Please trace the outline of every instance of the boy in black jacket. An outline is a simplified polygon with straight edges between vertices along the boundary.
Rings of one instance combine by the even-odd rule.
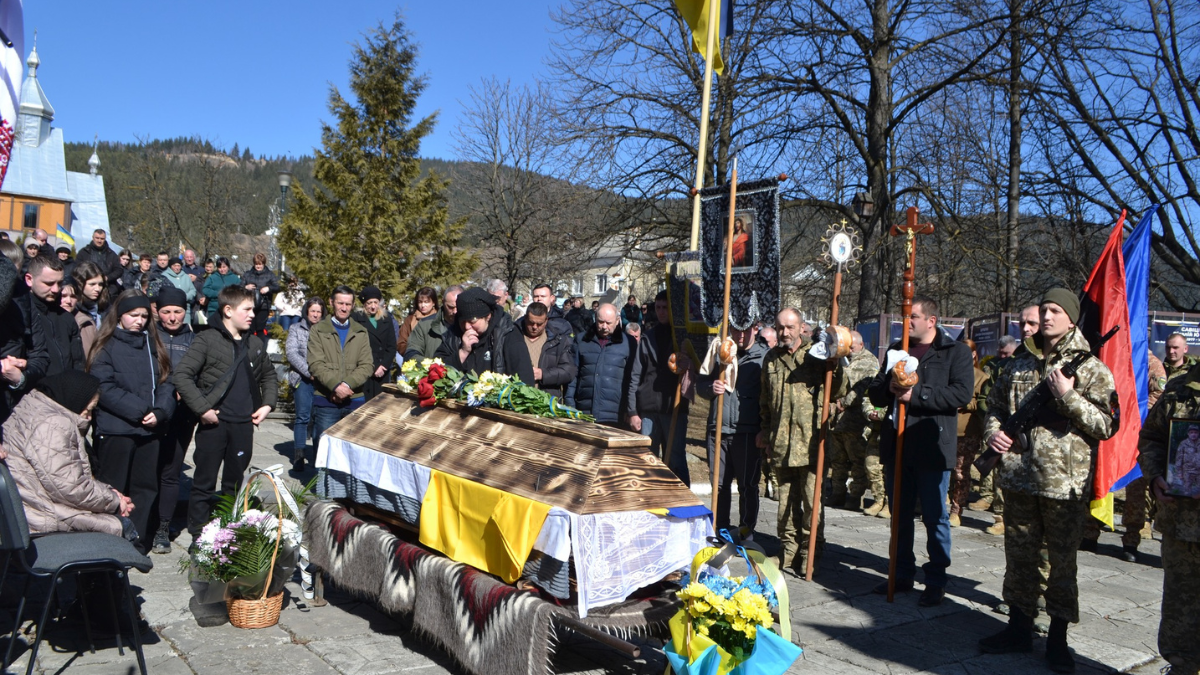
[[[277,382],[275,372],[268,359],[263,341],[250,333],[254,312],[254,296],[241,286],[231,285],[220,290],[216,315],[221,319],[212,328],[197,335],[190,349],[175,368],[174,379],[182,401],[200,420],[193,460],[195,465],[192,489],[188,507],[188,529],[195,539],[209,520],[218,472],[223,464],[221,487],[223,493],[236,495],[251,458],[253,443],[253,428],[263,421],[277,402]]]

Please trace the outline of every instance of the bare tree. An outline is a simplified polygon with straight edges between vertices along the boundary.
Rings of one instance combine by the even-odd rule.
[[[564,153],[561,136],[551,104],[550,90],[544,85],[514,87],[511,83],[488,79],[471,89],[470,102],[455,133],[457,156],[470,164],[455,173],[455,180],[467,193],[470,218],[469,237],[496,254],[488,275],[504,279],[512,289],[519,283],[566,280],[589,262],[609,234],[607,204],[616,201],[587,186],[587,174]],[[484,256],[485,267],[489,265],[489,256]]]
[[[896,219],[902,202],[915,203],[937,187],[911,166],[927,149],[920,144],[908,142],[907,125],[947,87],[986,79],[999,68],[995,53],[1003,43],[1006,25],[1004,8],[991,3],[938,3],[919,0],[873,0],[866,5],[848,0],[802,0],[786,4],[775,18],[774,32],[781,37],[764,43],[775,52],[772,61],[789,64],[774,76],[778,86],[805,99],[803,115],[797,128],[798,134],[853,148],[851,190],[863,189],[873,198],[874,214],[862,220],[851,211],[848,192],[830,192],[803,197],[799,203],[840,213],[859,227],[866,251],[858,303],[859,317],[874,315],[890,304],[893,293],[885,232]],[[800,183],[822,184],[828,171],[821,163],[802,162],[796,170]]]
[[[1029,188],[1038,202],[1053,207],[1074,202],[1083,222],[1111,224],[1120,208],[1128,210],[1133,220],[1151,204],[1163,204],[1151,243],[1159,263],[1157,277],[1169,270],[1169,277],[1190,286],[1182,292],[1172,284],[1156,283],[1155,288],[1169,304],[1180,310],[1195,310],[1195,286],[1200,283],[1200,244],[1191,223],[1200,210],[1200,86],[1194,75],[1200,68],[1200,6],[1175,0],[1142,0],[1138,2],[1092,0],[1040,18],[1038,29],[1049,36],[1039,43],[1041,68],[1030,86],[1031,130],[1038,163]]]

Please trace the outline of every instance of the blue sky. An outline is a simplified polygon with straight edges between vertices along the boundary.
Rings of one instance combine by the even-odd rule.
[[[557,0],[527,0],[503,3],[480,0],[429,0],[400,4],[370,0],[319,3],[312,0],[212,0],[207,2],[168,0],[24,0],[26,50],[33,44],[33,30],[38,29],[39,78],[56,113],[55,126],[64,129],[67,141],[90,141],[95,133],[103,140],[134,142],[137,137],[201,136],[230,148],[234,143],[262,155],[307,154],[320,142],[319,121],[329,119],[327,101],[330,83],[347,92],[347,66],[352,46],[367,29],[401,11],[420,48],[419,67],[430,79],[417,114],[440,111],[439,124],[422,148],[424,157],[453,157],[451,132],[471,85],[490,75],[521,84],[543,73],[553,29],[548,13]]]

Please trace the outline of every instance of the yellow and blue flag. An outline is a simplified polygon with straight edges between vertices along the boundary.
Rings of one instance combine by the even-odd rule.
[[[712,61],[714,71],[718,74],[723,74],[724,65],[721,55],[720,38],[729,34],[732,27],[732,0],[675,0],[676,5],[682,17],[692,31],[693,45],[693,51],[708,59],[706,52],[709,26],[709,2],[721,2],[721,7],[718,13],[717,30],[717,38],[714,42],[715,47]]]
[[[61,241],[72,248],[75,248],[75,240],[68,230],[65,229],[61,224],[57,224],[56,236]]]

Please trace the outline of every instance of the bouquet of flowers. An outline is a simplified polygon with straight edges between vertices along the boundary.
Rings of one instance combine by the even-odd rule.
[[[786,587],[777,568],[760,553],[734,546],[750,568],[751,574],[743,577],[722,575],[716,571],[701,571],[707,562],[723,549],[706,548],[695,557],[690,574],[684,576],[683,587],[676,595],[685,605],[670,622],[672,640],[664,649],[672,669],[682,675],[777,675],[783,673],[800,655],[801,649],[790,642]],[[775,610],[780,613],[783,638],[772,631]]]
[[[487,371],[481,374],[461,372],[444,364],[441,359],[405,360],[397,384],[401,391],[417,395],[421,407],[432,407],[440,400],[458,400],[472,407],[493,407],[543,417],[577,419],[594,422],[594,418],[564,404],[557,398],[535,387],[522,383],[518,377]]]
[[[281,491],[276,503],[266,505],[257,495],[263,484],[263,477],[278,483],[272,474],[260,471],[251,478],[236,497],[223,494],[214,510],[214,518],[203,529],[188,558],[181,561],[181,572],[186,572],[199,602],[205,604],[232,599],[253,599],[278,593],[294,571],[301,539],[300,510],[313,496],[312,488],[316,480],[301,488]]]

